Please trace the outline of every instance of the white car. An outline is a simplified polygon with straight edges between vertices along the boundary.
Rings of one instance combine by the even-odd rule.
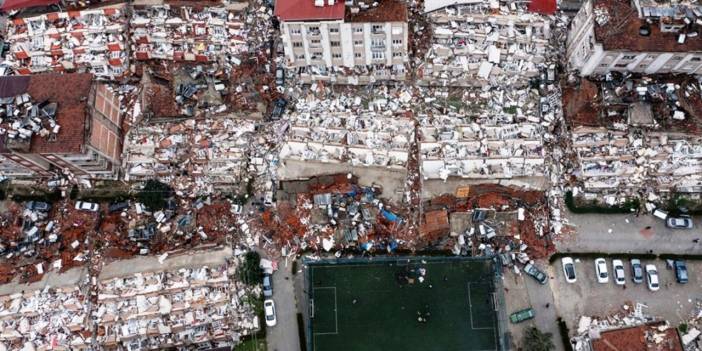
[[[600,283],[608,283],[609,279],[609,278],[606,261],[604,258],[597,258],[595,261],[595,266],[596,270],[597,280]]]
[[[648,288],[652,291],[656,291],[659,290],[660,286],[659,278],[658,274],[657,269],[655,265],[649,264],[645,266],[645,268]]]
[[[617,285],[624,285],[626,281],[625,279],[625,275],[624,266],[622,261],[618,259],[616,259],[612,261],[614,280]]]
[[[564,275],[567,282],[570,283],[575,283],[576,281],[576,275],[574,262],[572,258],[570,257],[563,257],[561,260],[563,268]]]
[[[274,301],[270,299],[268,299],[264,301],[264,303],[265,321],[267,326],[272,327],[276,325],[277,324]]]
[[[96,212],[99,210],[99,205],[95,203],[85,202],[81,201],[77,201],[75,205],[75,209],[78,210],[83,210],[87,211]]]

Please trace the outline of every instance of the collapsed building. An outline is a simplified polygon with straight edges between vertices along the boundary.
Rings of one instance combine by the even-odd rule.
[[[125,3],[101,8],[62,12],[55,12],[26,17],[18,17],[8,21],[5,39],[10,45],[10,52],[5,61],[16,73],[23,75],[44,72],[90,72],[97,78],[118,79],[128,74],[129,61],[126,45],[127,16]]]
[[[203,349],[231,346],[234,341],[257,330],[260,326],[256,313],[246,299],[255,297],[260,291],[232,279],[236,265],[214,267],[182,268],[174,271],[137,273],[131,276],[108,279],[99,282],[97,303],[91,315],[98,327],[97,343],[106,349],[139,350],[190,347],[194,345]]]
[[[330,80],[337,83],[364,84],[378,80],[405,80],[405,65],[408,61],[408,29],[407,6],[400,0],[385,0],[377,2],[349,1],[341,2],[318,0],[284,0],[276,2],[275,14],[279,19],[287,66],[296,69],[302,82],[309,82],[313,80]]]
[[[553,21],[550,17],[535,13],[530,13],[526,4],[506,1],[496,1],[475,3],[467,1],[452,2],[433,0],[424,2],[424,10],[433,32],[430,41],[430,46],[423,61],[417,68],[418,84],[424,85],[457,86],[482,86],[486,84],[501,84],[507,86],[524,86],[530,79],[540,76],[547,68],[556,69],[553,57],[557,52],[551,42]]]
[[[633,78],[596,82],[583,79],[578,86],[569,87],[564,95],[565,116],[572,131],[572,148],[578,164],[573,173],[586,198],[606,197],[612,205],[616,194],[629,197],[649,194],[651,200],[657,196],[675,193],[699,194],[702,190],[702,114],[702,99],[700,82],[690,75],[681,77]]]
[[[122,116],[120,100],[111,86],[93,81],[93,74],[41,74],[29,76],[10,76],[0,78],[0,101],[3,115],[0,126],[0,170],[5,175],[27,178],[50,175],[59,171],[69,172],[78,177],[113,179],[118,176],[122,139]]]
[[[566,57],[569,67],[584,76],[602,74],[613,71],[630,71],[644,74],[665,73],[681,73],[694,74],[702,72],[702,38],[699,34],[702,13],[698,4],[686,1],[665,1],[643,0],[635,1],[613,0],[591,0],[585,2],[571,23],[566,46]]]

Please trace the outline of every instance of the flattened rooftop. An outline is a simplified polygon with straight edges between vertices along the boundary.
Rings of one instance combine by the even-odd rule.
[[[315,0],[277,0],[274,13],[281,21],[303,21],[326,20],[340,20],[344,18],[345,8],[345,3],[342,1],[338,1],[332,5],[328,5],[328,1],[324,1],[324,6],[315,6]]]
[[[397,0],[384,0],[379,2],[378,6],[366,10],[362,10],[357,13],[351,13],[351,8],[347,8],[346,11],[345,22],[354,22],[358,23],[363,22],[407,22],[408,18],[407,11],[407,7],[404,2]]]
[[[622,351],[683,351],[682,345],[675,328],[669,328],[661,333],[652,326],[643,325],[639,326],[602,332],[600,338],[592,341],[592,347],[594,351],[611,351],[615,350]],[[654,334],[658,336],[663,336],[663,339],[658,343],[653,342]]]
[[[628,0],[596,0],[594,4],[595,17],[599,11],[606,12],[607,21],[601,24],[595,23],[594,29],[597,42],[602,43],[604,50],[622,50],[636,52],[679,52],[702,51],[702,36],[687,37],[683,44],[678,44],[678,32],[662,32],[657,20],[647,26],[650,32],[648,36],[639,35],[640,28],[647,24],[646,20],[639,17],[637,10]],[[702,26],[696,24],[693,18],[690,31],[702,32]]]

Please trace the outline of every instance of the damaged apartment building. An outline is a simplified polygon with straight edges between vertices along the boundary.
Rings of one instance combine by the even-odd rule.
[[[50,73],[27,76],[9,76],[0,78],[0,173],[20,178],[48,176],[55,173],[68,172],[80,177],[108,179],[115,179],[119,172],[122,137],[120,100],[110,86],[94,81],[92,74],[85,73],[63,74]]]
[[[489,1],[484,2],[431,0],[424,3],[424,10],[433,32],[424,61],[418,68],[418,83],[422,85],[463,86],[482,86],[489,83],[515,86],[523,86],[531,79],[540,75],[547,66],[554,63],[552,56],[557,52],[551,44],[553,20],[548,16],[529,12],[526,3],[506,1]]]
[[[286,61],[285,65],[298,71],[301,82],[309,82],[315,80],[331,80],[338,83],[355,84],[364,84],[378,80],[404,80],[406,75],[405,66],[408,61],[408,40],[407,7],[405,3],[399,0],[366,1],[304,0],[278,0],[275,7],[275,14],[279,19]]]
[[[572,148],[578,163],[573,175],[586,198],[603,198],[613,204],[617,195],[628,197],[646,195],[650,201],[674,193],[699,194],[702,190],[702,87],[696,77],[684,75],[673,77],[614,79],[597,82],[583,79],[578,86],[570,86],[564,93],[564,105],[565,115],[572,133]]]
[[[10,49],[5,61],[15,73],[24,75],[45,72],[88,72],[98,78],[111,79],[118,79],[128,73],[129,62],[126,47],[127,14],[125,4],[119,4],[100,8],[48,13],[33,16],[19,17],[9,20],[6,26],[5,41],[9,43]]]
[[[451,179],[467,182],[499,181],[508,184],[543,189],[546,185],[545,140],[552,137],[553,126],[560,113],[560,90],[554,83],[556,60],[556,27],[561,25],[556,17],[534,12],[529,4],[509,1],[493,1],[477,3],[466,1],[456,2],[433,0],[424,2],[424,10],[432,30],[427,52],[417,70],[418,84],[428,87],[424,100],[426,109],[416,113],[420,123],[421,142],[420,147],[421,170],[426,189],[444,189],[443,183]]]
[[[614,71],[648,74],[663,73],[675,73],[698,74],[702,72],[702,38],[699,34],[702,27],[702,7],[695,2],[679,1],[634,0],[630,1],[612,0],[590,0],[585,2],[571,23],[567,41],[566,59],[570,68],[579,72],[582,76],[599,75]]]

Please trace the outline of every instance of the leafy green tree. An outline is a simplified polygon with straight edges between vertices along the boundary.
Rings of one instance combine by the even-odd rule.
[[[152,211],[157,211],[162,209],[165,207],[167,198],[171,196],[172,190],[168,185],[156,180],[148,180],[142,190],[138,194],[139,201]]]
[[[552,340],[552,333],[544,333],[534,327],[530,327],[532,328],[527,329],[523,337],[522,344],[522,350],[529,351],[550,351],[555,350],[555,346]]]
[[[250,251],[245,254],[245,258],[243,263],[239,270],[238,274],[240,279],[245,283],[249,285],[255,285],[259,283],[263,272],[260,266],[260,255],[254,251]]]

